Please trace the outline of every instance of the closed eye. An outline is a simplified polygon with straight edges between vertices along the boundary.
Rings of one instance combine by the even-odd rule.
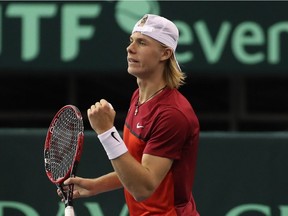
[[[140,40],[139,39],[138,44],[142,45],[146,45],[146,42],[144,40]]]
[[[134,40],[133,38],[130,38],[129,45],[130,45],[134,42],[138,43],[137,44],[142,46],[147,45],[147,44],[146,40],[142,39],[143,38],[138,38]]]

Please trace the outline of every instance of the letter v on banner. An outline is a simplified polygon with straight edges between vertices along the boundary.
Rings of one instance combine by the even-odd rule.
[[[86,206],[90,214],[90,216],[104,216],[104,213],[103,213],[101,208],[99,204],[98,203],[90,202],[86,202],[84,205]]]
[[[102,210],[100,205],[96,202],[85,202],[84,205],[85,206],[87,207],[89,214],[89,216],[105,216]],[[57,216],[63,216],[63,212],[65,211],[65,208],[62,202],[59,202],[58,207],[59,205],[58,211],[56,215]]]
[[[90,216],[104,216],[104,214],[102,210],[100,205],[98,203],[92,202],[85,202],[84,204],[87,208],[90,214]],[[124,204],[122,209],[119,215],[120,216],[128,216],[128,209],[126,204]]]

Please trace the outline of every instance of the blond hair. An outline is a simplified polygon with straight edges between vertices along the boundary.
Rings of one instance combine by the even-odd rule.
[[[185,75],[185,73],[181,71],[175,58],[174,52],[169,59],[170,60],[167,60],[164,71],[164,79],[166,83],[168,88],[174,88],[178,89],[181,86],[185,84],[186,73]]]

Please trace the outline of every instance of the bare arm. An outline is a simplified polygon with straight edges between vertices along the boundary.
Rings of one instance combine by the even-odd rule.
[[[135,199],[139,201],[143,200],[147,198],[154,192],[166,175],[171,167],[173,160],[165,158],[144,154],[141,163],[137,161],[127,152],[111,160],[114,169],[123,185],[131,194]],[[102,134],[112,128],[114,124],[114,119],[116,114],[115,110],[110,107],[108,102],[103,99],[93,105],[88,109],[87,113],[90,124],[93,129],[98,135]]]
[[[88,197],[102,193],[122,188],[122,185],[116,173],[112,172],[110,173],[97,178],[91,179],[78,177],[72,178],[67,179],[64,183],[66,185],[70,184],[74,184],[73,198],[77,198]],[[61,197],[61,193],[59,190],[58,193]]]
[[[129,153],[125,153],[125,154],[111,161],[114,169],[118,175],[120,180],[124,186],[137,201],[141,201],[151,196],[154,191],[155,191],[166,175],[171,167],[173,161],[169,159],[150,155],[146,154],[143,155],[142,162],[140,163],[133,158]]]

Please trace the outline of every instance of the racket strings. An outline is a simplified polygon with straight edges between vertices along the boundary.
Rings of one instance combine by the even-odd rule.
[[[78,134],[83,131],[83,122],[78,118],[73,109],[65,109],[61,114],[58,119],[55,123],[52,134],[51,143],[49,154],[50,154],[50,169],[52,176],[52,178],[56,180],[64,177],[71,168],[75,155],[77,148],[78,138]]]

